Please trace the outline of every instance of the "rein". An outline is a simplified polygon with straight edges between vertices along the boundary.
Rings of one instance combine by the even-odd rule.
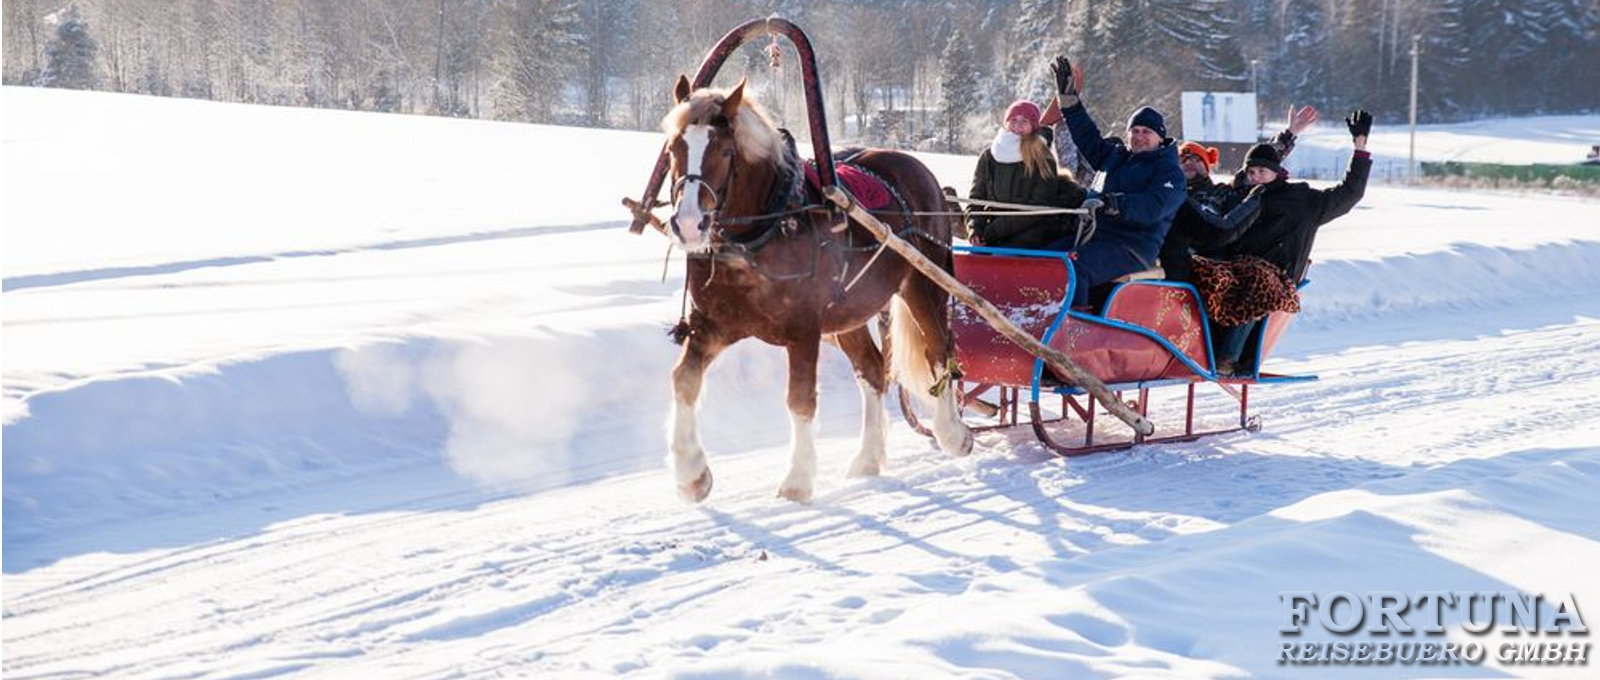
[[[846,289],[851,288],[877,260],[885,246],[880,242],[855,246],[853,233],[846,231],[844,242],[820,238],[816,229],[812,231],[817,246],[813,251],[810,265],[805,270],[789,273],[768,272],[755,259],[756,254],[778,238],[799,233],[798,217],[823,213],[837,216],[837,209],[820,201],[805,202],[804,176],[792,136],[786,129],[778,129],[783,138],[782,155],[763,212],[733,217],[721,217],[724,200],[736,181],[738,164],[733,162],[720,190],[712,187],[700,174],[686,174],[674,183],[671,193],[680,200],[683,188],[689,181],[696,181],[701,189],[711,193],[713,205],[708,215],[714,242],[709,251],[688,253],[689,258],[706,258],[723,262],[742,262],[766,279],[777,281],[788,281],[814,277],[823,248],[836,247],[847,253],[877,251],[864,267],[851,278],[846,270],[840,277],[850,277]],[[901,216],[905,225],[895,233],[901,238],[916,237],[929,244],[948,250],[950,246],[913,225],[914,217],[966,216],[964,211],[912,211],[893,185],[869,170],[858,166],[860,170],[875,177],[889,192],[899,209],[868,210],[872,215]],[[1057,208],[946,196],[947,201],[1003,210],[1005,215],[1024,216],[1073,214],[1093,215],[1093,208]],[[854,155],[835,159],[846,164]]]

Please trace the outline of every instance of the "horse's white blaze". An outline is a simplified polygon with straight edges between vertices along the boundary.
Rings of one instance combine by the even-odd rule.
[[[699,244],[703,237],[700,227],[705,215],[701,204],[702,182],[692,179],[685,181],[673,219],[676,223],[681,240],[689,247]],[[702,124],[691,124],[685,128],[682,136],[687,148],[685,174],[697,176],[702,175],[705,152],[709,145],[711,132],[710,126]]]
[[[880,473],[886,461],[887,414],[884,404],[883,394],[874,389],[866,380],[857,379],[861,391],[863,416],[861,436],[861,449],[851,466],[849,472],[850,476],[874,476]]]
[[[673,455],[675,473],[680,487],[697,480],[706,467],[704,452],[699,440],[697,430],[696,410],[694,404],[675,399],[673,407],[670,446]]]
[[[814,420],[791,413],[793,449],[790,469],[778,492],[780,496],[796,502],[809,502],[812,496],[816,471],[816,452]]]

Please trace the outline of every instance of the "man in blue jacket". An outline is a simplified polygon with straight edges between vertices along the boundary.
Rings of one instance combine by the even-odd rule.
[[[1163,241],[1187,191],[1174,140],[1168,138],[1162,115],[1151,107],[1141,107],[1127,120],[1127,143],[1116,137],[1104,137],[1081,103],[1071,62],[1063,55],[1052,65],[1063,115],[1072,138],[1084,159],[1104,176],[1104,184],[1098,197],[1103,203],[1092,240],[1075,251],[1074,261],[1077,283],[1073,305],[1087,305],[1090,289],[1126,274],[1154,267]]]

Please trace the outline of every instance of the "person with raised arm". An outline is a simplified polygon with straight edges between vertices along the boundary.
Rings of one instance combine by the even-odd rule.
[[[1298,283],[1304,278],[1318,229],[1352,210],[1363,197],[1372,163],[1366,144],[1372,123],[1371,113],[1356,109],[1344,120],[1355,145],[1344,180],[1328,189],[1316,189],[1303,182],[1288,182],[1278,150],[1270,144],[1257,144],[1248,151],[1243,170],[1249,183],[1259,191],[1260,213],[1251,227],[1224,249],[1228,267],[1218,266],[1209,258],[1195,257],[1195,279],[1213,321],[1218,326],[1216,352],[1219,374],[1251,374],[1257,369],[1242,357],[1253,331],[1265,315],[1273,311],[1299,311]],[[1238,263],[1260,262],[1272,276],[1259,276],[1243,282],[1236,277]]]
[[[1138,108],[1126,121],[1127,141],[1115,136],[1102,137],[1099,128],[1080,100],[1078,73],[1067,56],[1059,56],[1054,63],[1062,118],[1083,161],[1103,175],[1101,191],[1089,195],[1101,201],[1093,239],[1074,249],[1074,267],[1077,279],[1073,304],[1080,307],[1089,303],[1091,290],[1127,274],[1155,267],[1159,249],[1185,196],[1185,181],[1178,160],[1175,141],[1168,137],[1162,113],[1148,106]]]
[[[1219,183],[1212,180],[1211,171],[1218,162],[1220,154],[1216,148],[1204,146],[1194,141],[1186,141],[1179,146],[1179,161],[1186,179],[1187,197],[1177,214],[1160,250],[1159,259],[1166,281],[1192,282],[1194,254],[1210,254],[1240,237],[1250,227],[1258,213],[1259,200],[1250,198],[1253,190],[1241,168],[1230,182]],[[1270,142],[1283,159],[1292,152],[1299,134],[1316,122],[1319,114],[1313,106],[1296,108],[1290,105],[1287,126]]]

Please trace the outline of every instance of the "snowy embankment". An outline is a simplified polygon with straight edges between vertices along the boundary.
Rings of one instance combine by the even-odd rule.
[[[491,677],[495,675],[689,677],[965,677],[1486,675],[1490,668],[1278,667],[1279,590],[1510,590],[1600,596],[1597,578],[1572,566],[1600,563],[1600,302],[1600,241],[1593,200],[1373,187],[1360,208],[1322,232],[1302,315],[1273,368],[1322,374],[1322,382],[1252,392],[1265,432],[1059,463],[1019,433],[981,435],[976,456],[952,463],[897,425],[885,479],[841,480],[860,412],[853,378],[838,352],[824,352],[820,497],[808,508],[771,499],[786,459],[782,353],[753,343],[734,348],[712,369],[702,413],[719,486],[702,509],[679,505],[661,468],[672,347],[662,333],[679,313],[682,263],[662,274],[663,238],[626,234],[617,198],[639,192],[660,141],[657,135],[4,89],[4,592],[6,676],[225,677]],[[972,158],[926,156],[946,184],[965,187]],[[1201,418],[1227,420],[1227,399],[1203,403]],[[1512,674],[1584,669],[1506,668]]]

